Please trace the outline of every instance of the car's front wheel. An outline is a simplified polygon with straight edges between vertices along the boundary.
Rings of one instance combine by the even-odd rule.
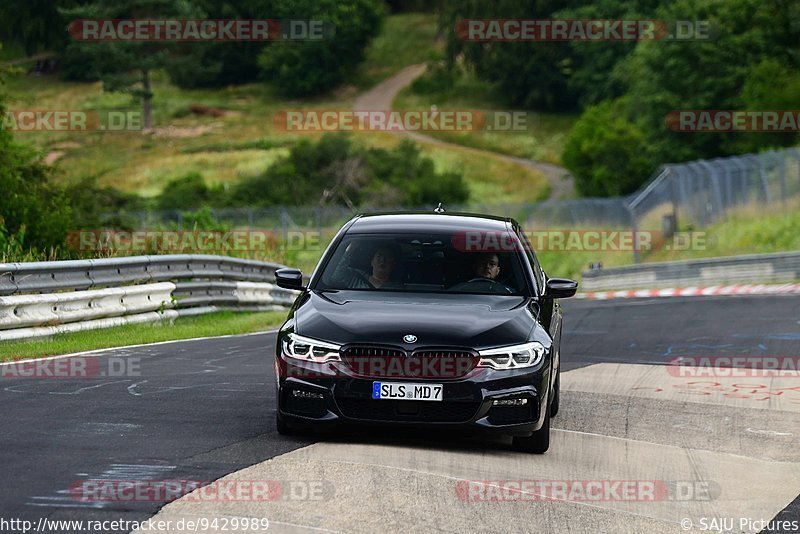
[[[549,449],[550,439],[550,429],[551,409],[549,399],[546,403],[546,410],[544,423],[540,430],[535,431],[530,437],[514,437],[512,443],[513,448],[517,451],[538,454],[543,454]]]
[[[551,417],[555,417],[558,413],[560,404],[560,368],[559,366],[558,374],[555,382],[554,389],[553,397],[550,409]]]
[[[281,404],[280,397],[279,388],[276,388],[276,428],[277,432],[281,435],[288,436],[294,434],[294,430],[292,429],[281,415]]]

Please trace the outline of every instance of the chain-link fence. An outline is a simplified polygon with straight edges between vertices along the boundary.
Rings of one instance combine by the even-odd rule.
[[[470,212],[512,217],[531,230],[558,228],[593,227],[661,230],[668,236],[677,229],[679,223],[701,229],[721,218],[731,209],[746,205],[772,206],[800,196],[800,149],[793,148],[748,155],[663,165],[645,187],[628,197],[590,198],[522,204],[488,204],[450,205],[443,199],[447,212]],[[328,206],[214,209],[209,212],[215,223],[225,227],[268,230],[284,238],[292,231],[317,231],[321,235],[330,235],[355,213],[345,206]],[[140,228],[166,226],[190,230],[192,223],[182,211],[150,211],[122,214],[128,225]],[[413,208],[360,207],[359,212],[419,209],[425,211],[433,210],[433,205]]]
[[[792,149],[709,160],[701,160],[680,164],[665,165],[646,186],[626,200],[634,223],[640,224],[649,216],[655,213],[666,214],[683,222],[703,227],[723,217],[730,209],[751,204],[771,205],[785,202],[800,195],[800,149]]]

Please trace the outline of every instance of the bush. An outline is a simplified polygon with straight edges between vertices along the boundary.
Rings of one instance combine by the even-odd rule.
[[[0,132],[0,212],[0,218],[8,234],[24,234],[24,246],[45,250],[58,247],[63,243],[71,222],[71,211],[63,191],[49,182],[49,168],[43,164],[30,149],[13,143],[8,132]]]
[[[431,159],[423,156],[414,142],[406,140],[394,149],[365,148],[354,144],[347,135],[326,134],[316,143],[304,138],[291,149],[289,155],[278,160],[261,175],[241,182],[233,187],[226,200],[226,205],[241,206],[304,205],[335,203],[349,206],[370,205],[415,205],[443,202],[457,203],[467,201],[469,192],[461,174],[453,173],[437,173]]]
[[[413,92],[420,95],[438,95],[447,94],[454,88],[457,77],[457,74],[443,62],[437,62],[435,63],[430,63],[425,73],[414,80],[410,87]]]
[[[407,206],[419,206],[424,204],[447,203],[463,203],[469,198],[469,192],[461,174],[453,173],[436,173],[432,159],[422,156],[419,147],[409,140],[404,140],[395,150],[371,149],[368,154],[368,165],[373,171],[375,178],[372,184],[372,190],[385,183],[399,191],[400,203]],[[391,205],[391,203],[384,204],[379,197],[373,196],[372,204]]]
[[[578,193],[587,196],[614,196],[632,193],[648,179],[656,166],[652,153],[645,135],[640,128],[623,115],[624,101],[608,101],[587,109],[573,127],[566,141],[562,160],[575,177]]]
[[[141,210],[145,208],[145,201],[137,195],[122,192],[112,187],[99,187],[95,176],[86,177],[67,187],[65,193],[68,202],[71,207],[73,229],[96,229],[108,227],[119,228],[131,228],[135,221],[123,220],[125,211]]]
[[[158,208],[162,210],[187,209],[196,209],[208,204],[212,196],[210,189],[205,183],[201,174],[194,172],[168,182],[158,199]]]

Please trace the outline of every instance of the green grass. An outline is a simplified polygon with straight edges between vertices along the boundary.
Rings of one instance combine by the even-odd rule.
[[[12,42],[6,42],[0,44],[0,61],[8,61],[17,60],[21,58],[25,57],[24,49],[19,45]]]
[[[437,40],[436,16],[432,14],[410,13],[393,15],[386,18],[381,32],[370,44],[366,52],[364,61],[351,83],[360,89],[366,89],[395,74],[407,66],[442,57],[443,46]]]
[[[697,229],[687,224],[679,229],[683,234],[678,240],[679,246],[672,245],[670,251],[661,243],[656,243],[653,251],[639,253],[641,263],[673,261],[800,250],[800,235],[797,231],[800,226],[800,201],[794,200],[783,206],[775,205],[768,207],[757,205],[748,206],[731,212],[727,218],[703,229]],[[633,264],[633,251],[538,251],[542,265],[549,276],[565,276],[580,280],[581,272],[587,270],[590,263],[602,262],[604,269]],[[689,235],[693,235],[697,246],[689,245]]]
[[[425,132],[429,136],[460,145],[560,165],[565,139],[579,115],[573,114],[539,113],[528,112],[526,116],[526,129],[515,131],[492,131],[486,130],[458,132]],[[400,92],[393,105],[395,109],[427,110],[434,106],[442,110],[512,111],[492,85],[468,73],[461,73],[457,78],[452,88],[422,95],[416,93],[409,87]]]
[[[124,326],[58,335],[52,337],[33,340],[1,342],[0,347],[0,362],[20,359],[73,353],[90,350],[192,338],[251,333],[271,329],[280,325],[286,319],[286,312],[261,312],[251,313],[226,311],[201,316],[180,318],[171,323],[167,322]]]
[[[194,170],[200,171],[210,184],[230,182],[261,172],[282,155],[298,137],[274,128],[273,115],[280,110],[303,108],[348,108],[353,100],[334,97],[289,101],[277,98],[267,86],[255,84],[212,90],[181,90],[171,85],[162,72],[154,76],[154,132],[148,133],[137,131],[107,132],[33,132],[15,134],[19,141],[32,144],[45,154],[59,152],[63,155],[55,162],[58,180],[72,181],[84,176],[98,176],[100,184],[148,196],[157,195],[167,182]],[[66,82],[53,76],[33,78],[18,74],[7,79],[8,109],[110,110],[139,111],[139,106],[124,95],[104,93],[100,83],[91,84]],[[225,110],[227,114],[223,117],[181,116],[178,111],[194,103]]]
[[[795,200],[786,203],[783,207],[777,204],[769,207],[755,205],[742,208],[733,212],[726,220],[709,226],[699,232],[704,239],[704,244],[693,249],[681,251],[675,250],[660,250],[649,255],[646,261],[666,261],[751,254],[768,253],[800,250],[800,201]],[[685,232],[698,231],[687,225],[680,229]]]

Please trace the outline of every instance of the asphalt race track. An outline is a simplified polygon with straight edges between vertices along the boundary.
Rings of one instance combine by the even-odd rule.
[[[96,376],[84,378],[20,377],[7,368],[0,379],[2,400],[0,456],[5,476],[0,489],[0,518],[39,519],[117,520],[227,518],[268,518],[271,532],[343,531],[550,532],[676,532],[712,530],[733,524],[732,532],[759,532],[772,520],[800,521],[800,377],[679,377],[666,363],[679,356],[800,356],[800,295],[762,297],[701,297],[564,302],[565,316],[561,411],[554,421],[551,449],[544,457],[511,452],[507,441],[466,434],[350,429],[326,435],[285,438],[274,432],[274,333],[201,340],[104,351],[91,355]],[[197,492],[169,504],[150,493],[133,499],[86,493],[87,483],[107,482],[106,488],[145,481],[212,481],[228,475],[222,482],[237,484],[270,481],[280,485],[273,499],[197,499]],[[642,480],[657,488],[621,498],[613,491],[600,500],[573,494],[567,499],[548,500],[535,493],[493,492],[513,481],[568,482],[586,490],[589,482],[610,485]],[[100,374],[120,364],[127,372]]]

